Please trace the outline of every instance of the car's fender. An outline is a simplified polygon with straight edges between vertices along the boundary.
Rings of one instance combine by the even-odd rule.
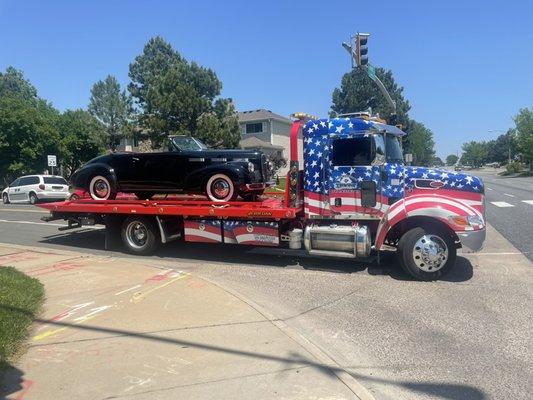
[[[452,231],[456,232],[470,230],[479,230],[484,229],[485,225],[484,217],[480,211],[460,200],[445,196],[432,194],[430,195],[416,195],[407,197],[396,202],[386,211],[378,227],[376,234],[375,248],[379,250],[383,244],[387,235],[392,229],[403,221],[413,217],[425,217],[437,220],[449,227]],[[478,226],[467,226],[454,222],[456,217],[468,217],[471,216],[476,216],[480,218],[483,223]]]
[[[205,185],[210,177],[216,174],[220,173],[228,175],[233,180],[237,187],[241,184],[245,182],[245,167],[240,163],[235,163],[230,162],[223,164],[216,164],[207,166],[194,171],[186,177],[184,188],[186,190],[203,190]]]
[[[103,163],[91,163],[87,164],[75,172],[71,178],[71,183],[74,188],[79,189],[87,189],[90,179],[96,175],[102,175],[110,179],[112,184],[116,186],[117,184],[117,180],[116,175],[114,169],[110,165]]]

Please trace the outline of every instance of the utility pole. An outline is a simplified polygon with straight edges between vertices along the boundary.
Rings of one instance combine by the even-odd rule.
[[[396,102],[391,97],[384,85],[376,74],[375,67],[368,63],[368,49],[367,44],[370,34],[366,33],[358,33],[350,38],[350,43],[343,42],[342,45],[350,54],[352,63],[352,68],[361,68],[365,70],[367,74],[376,84],[385,98],[390,107],[392,108],[391,119],[395,121],[397,111]]]

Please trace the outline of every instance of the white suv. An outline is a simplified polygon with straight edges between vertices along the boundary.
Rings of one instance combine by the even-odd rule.
[[[2,193],[2,199],[4,204],[13,203],[27,203],[34,204],[41,200],[63,200],[69,196],[69,189],[67,181],[62,176],[40,175],[21,176],[4,189]]]

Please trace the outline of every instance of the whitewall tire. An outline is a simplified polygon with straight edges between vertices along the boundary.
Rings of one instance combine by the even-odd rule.
[[[109,179],[101,175],[97,175],[92,178],[89,185],[89,193],[92,199],[99,201],[103,201],[114,198],[115,194],[110,182]]]
[[[211,176],[206,185],[206,194],[208,198],[212,201],[217,202],[225,202],[234,200],[236,198],[235,187],[234,183],[227,175],[223,174],[216,174]]]

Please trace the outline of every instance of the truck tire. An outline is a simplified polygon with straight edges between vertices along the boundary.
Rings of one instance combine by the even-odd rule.
[[[398,261],[405,272],[414,278],[421,281],[430,281],[439,279],[451,270],[455,264],[456,258],[456,246],[450,235],[438,230],[433,231],[418,227],[410,230],[403,234],[398,244]]]
[[[159,245],[160,239],[158,229],[154,220],[149,217],[138,216],[133,216],[125,219],[122,225],[121,232],[121,237],[125,247],[130,253],[138,255],[148,255],[153,254]]]

